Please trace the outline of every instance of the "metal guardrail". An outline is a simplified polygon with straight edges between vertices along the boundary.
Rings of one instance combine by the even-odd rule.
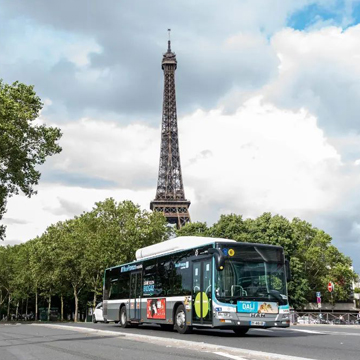
[[[360,325],[360,319],[358,314],[354,313],[343,313],[321,312],[322,313],[316,312],[290,312],[290,319],[291,323],[296,324],[322,324],[345,325]]]

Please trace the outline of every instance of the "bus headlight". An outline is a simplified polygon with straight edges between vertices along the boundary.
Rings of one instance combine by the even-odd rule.
[[[228,312],[218,312],[217,314],[219,318],[222,317],[230,317],[230,313]]]

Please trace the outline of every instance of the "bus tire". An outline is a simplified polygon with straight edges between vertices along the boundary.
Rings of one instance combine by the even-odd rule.
[[[120,326],[124,328],[127,328],[131,326],[127,320],[126,307],[124,306],[122,306],[120,310]]]
[[[243,336],[248,332],[249,328],[247,327],[240,327],[238,328],[234,328],[233,330],[235,334],[239,336]]]
[[[186,334],[191,332],[192,331],[192,327],[187,324],[187,317],[184,305],[179,305],[176,310],[175,317],[175,329],[181,334]]]

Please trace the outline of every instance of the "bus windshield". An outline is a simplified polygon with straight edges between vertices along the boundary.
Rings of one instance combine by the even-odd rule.
[[[275,262],[257,261],[247,262],[243,260],[234,258],[225,261],[224,271],[218,271],[216,278],[215,295],[219,301],[229,303],[235,303],[239,300],[246,301],[273,301],[277,302],[281,305],[287,304],[286,276],[283,262]]]

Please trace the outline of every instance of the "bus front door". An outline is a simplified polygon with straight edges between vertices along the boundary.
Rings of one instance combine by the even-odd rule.
[[[139,321],[141,317],[141,300],[140,295],[141,297],[141,272],[135,272],[130,274],[130,300],[129,298],[130,303],[129,316],[130,320],[132,320]]]
[[[208,324],[212,322],[212,289],[211,285],[212,281],[212,259],[211,258],[207,259],[193,262],[193,275],[192,298],[192,320],[193,324]]]

